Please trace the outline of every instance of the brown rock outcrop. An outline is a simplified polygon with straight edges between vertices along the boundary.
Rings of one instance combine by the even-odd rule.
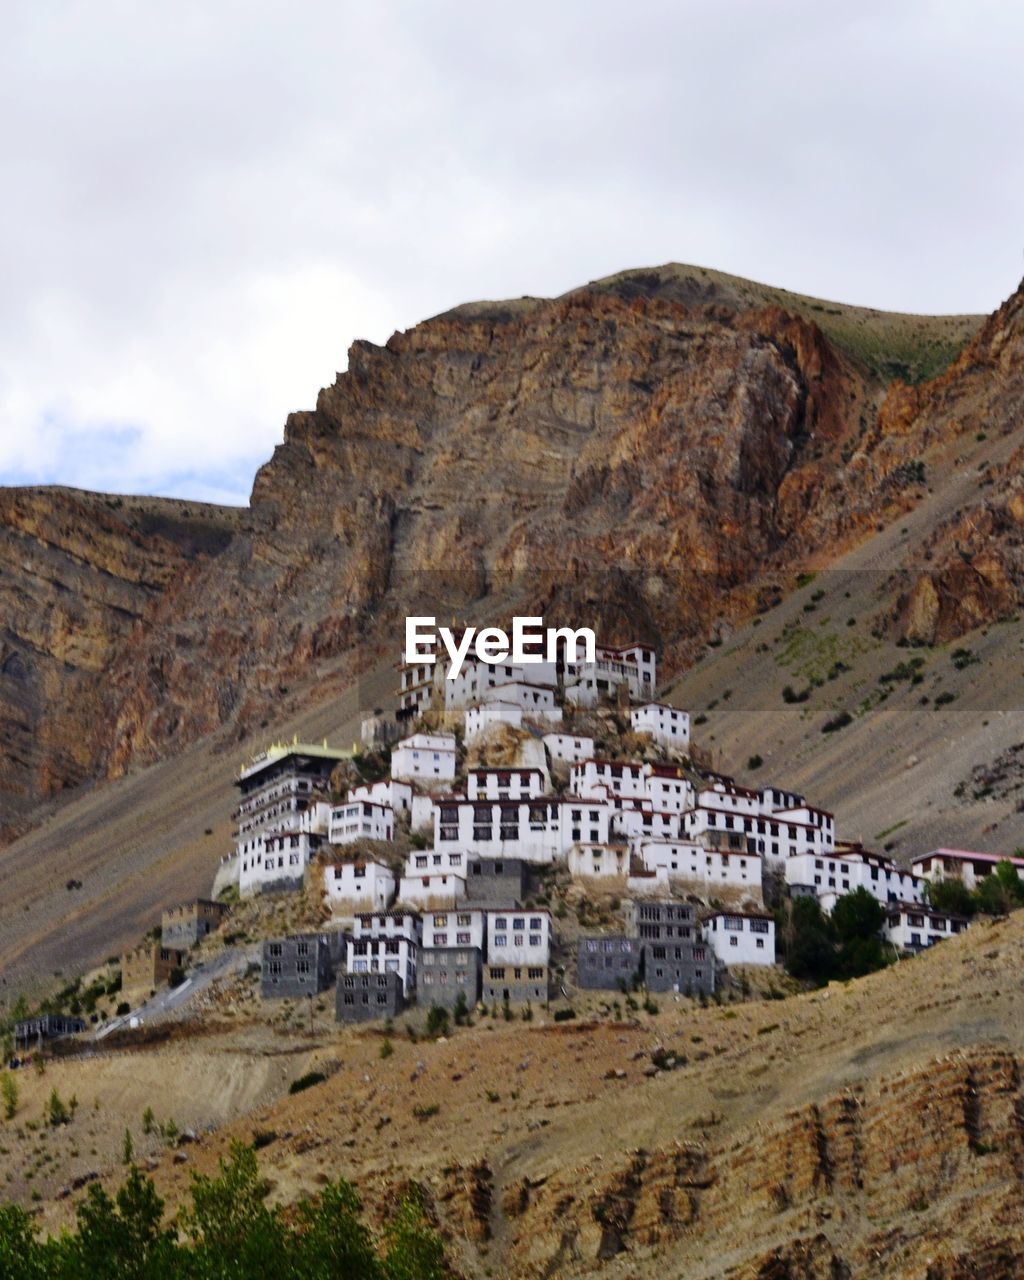
[[[384,347],[354,343],[347,372],[320,393],[315,410],[290,415],[282,444],[256,476],[249,511],[224,515],[183,503],[162,508],[162,525],[141,503],[116,512],[103,497],[14,490],[0,512],[9,616],[0,692],[10,751],[0,776],[0,808],[26,816],[38,800],[100,774],[118,775],[230,722],[242,733],[268,717],[281,692],[367,639],[397,654],[404,613],[465,614],[482,600],[489,617],[520,611],[594,622],[611,639],[641,634],[661,647],[670,666],[688,661],[711,636],[756,606],[761,577],[815,564],[914,503],[923,490],[915,461],[927,443],[974,423],[960,405],[962,382],[1016,377],[1017,321],[1011,310],[990,321],[949,373],[928,386],[894,391],[878,417],[881,388],[843,334],[862,335],[880,314],[845,310],[676,266],[597,283],[558,299],[470,305],[394,335]],[[1013,566],[979,562],[973,616],[984,619],[1013,595]],[[24,557],[27,543],[48,549],[45,557]],[[935,583],[940,600],[958,592]]]

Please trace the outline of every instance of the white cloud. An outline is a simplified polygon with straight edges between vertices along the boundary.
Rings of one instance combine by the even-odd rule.
[[[914,310],[989,310],[1017,283],[1023,159],[1008,140],[1022,133],[1024,21],[1011,6],[865,3],[853,8],[806,3],[529,3],[498,9],[450,3],[121,3],[14,4],[0,59],[0,414],[0,481],[56,480],[86,486],[246,498],[254,468],[269,455],[289,410],[310,406],[356,336],[376,340],[468,298],[558,292],[603,273],[673,259],[710,265],[824,296]]]

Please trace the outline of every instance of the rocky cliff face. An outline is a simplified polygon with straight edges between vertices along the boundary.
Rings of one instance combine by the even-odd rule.
[[[320,394],[315,410],[290,416],[283,443],[255,478],[250,511],[232,519],[206,512],[207,544],[140,527],[99,499],[23,492],[5,497],[4,534],[18,613],[8,641],[18,654],[0,686],[18,744],[1,783],[19,806],[102,771],[113,775],[231,721],[243,730],[265,717],[280,688],[372,635],[396,652],[404,612],[466,612],[483,599],[490,618],[518,609],[595,623],[612,638],[640,633],[662,647],[671,663],[686,662],[718,629],[791,583],[793,567],[828,556],[912,504],[924,488],[916,461],[935,435],[975,429],[949,409],[964,382],[1006,379],[1017,337],[994,319],[938,386],[885,394],[855,343],[843,340],[846,314],[701,283],[675,268],[614,278],[558,299],[466,306],[394,336],[383,348],[356,342],[346,372]],[[60,562],[60,572],[18,557],[31,532],[30,510],[65,533],[35,540]],[[87,611],[66,621],[74,642],[59,635],[65,608]],[[89,652],[62,667],[70,642]],[[43,616],[52,616],[55,634],[39,640]],[[832,339],[814,321],[816,312],[833,325]]]
[[[0,840],[16,831],[36,802],[94,776],[99,762],[110,747],[113,720],[105,680],[115,654],[123,648],[152,605],[182,573],[226,547],[238,522],[236,514],[196,504],[102,496],[63,489],[0,489],[0,752]]]

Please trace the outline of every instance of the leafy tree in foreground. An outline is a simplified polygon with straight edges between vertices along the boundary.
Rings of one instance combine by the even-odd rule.
[[[268,1184],[260,1174],[253,1148],[236,1142],[214,1178],[193,1174],[190,1203],[169,1226],[164,1224],[164,1206],[152,1181],[133,1166],[114,1197],[93,1183],[77,1210],[75,1228],[44,1240],[37,1238],[31,1216],[17,1205],[0,1206],[0,1280],[242,1280],[273,1276],[275,1280],[443,1280],[447,1275],[440,1241],[427,1223],[420,1198],[404,1197],[379,1242],[360,1219],[361,1205],[354,1187],[342,1180],[327,1184],[318,1198],[289,1209],[267,1205]]]

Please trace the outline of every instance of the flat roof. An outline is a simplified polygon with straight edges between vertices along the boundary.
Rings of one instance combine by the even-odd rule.
[[[1006,861],[1016,866],[1024,866],[1024,858],[1016,857],[1006,854],[997,854],[946,848],[940,848],[911,858],[913,864],[935,857],[996,863]]]
[[[241,767],[238,780],[240,782],[281,761],[293,756],[303,756],[338,761],[351,758],[353,754],[352,750],[344,750],[328,747],[326,741],[319,745],[301,742],[296,739],[291,744],[276,743],[269,746],[263,751],[253,756],[248,763]]]

